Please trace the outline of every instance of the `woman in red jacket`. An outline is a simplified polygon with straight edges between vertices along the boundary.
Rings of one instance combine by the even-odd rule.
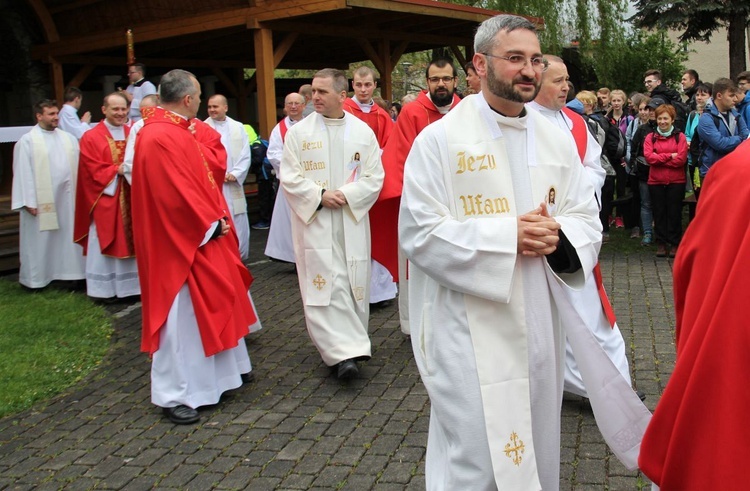
[[[684,198],[686,179],[686,168],[688,149],[685,135],[675,128],[673,124],[676,116],[676,110],[672,105],[664,104],[655,109],[657,130],[646,137],[644,144],[644,156],[650,167],[648,185],[651,198],[657,247],[657,257],[674,257],[682,235],[682,202]]]

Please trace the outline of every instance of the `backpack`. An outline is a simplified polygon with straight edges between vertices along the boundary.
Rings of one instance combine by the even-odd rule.
[[[618,125],[614,124],[609,118],[600,114],[592,114],[591,116],[603,129],[605,133],[605,139],[602,145],[602,150],[606,155],[610,163],[614,165],[618,164],[626,154],[626,141]]]
[[[675,99],[673,98],[668,100],[663,97],[663,94],[659,94],[652,99],[658,101],[662,104],[670,104],[675,108],[676,116],[673,123],[675,127],[684,133],[686,128],[689,115],[691,111],[689,105],[685,103],[680,99]]]
[[[691,141],[689,153],[691,154],[693,166],[700,167],[703,156],[708,148],[708,144],[701,140],[697,126]],[[708,111],[718,131],[721,127],[721,119]]]
[[[602,148],[600,159],[600,164],[605,171],[607,176],[615,176],[616,172],[612,166],[604,150],[604,146],[606,138],[606,134],[604,129],[595,119],[585,115],[582,115],[590,132],[594,137]]]
[[[256,174],[261,179],[269,180],[273,178],[273,173],[272,175],[273,167],[267,157],[267,153],[269,142],[266,140],[258,138],[251,147],[251,162],[250,171]]]

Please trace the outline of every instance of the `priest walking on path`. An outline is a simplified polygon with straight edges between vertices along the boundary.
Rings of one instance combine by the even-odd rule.
[[[104,98],[102,110],[105,119],[83,135],[80,141],[80,156],[76,202],[75,233],[74,240],[83,247],[83,252],[86,257],[86,279],[88,296],[98,298],[126,297],[140,294],[140,290],[132,236],[132,228],[130,208],[130,186],[124,176],[125,168],[123,164],[129,128],[125,125],[128,109],[128,100],[120,93],[112,93]]]
[[[427,490],[467,489],[529,491],[559,489],[560,425],[564,354],[564,339],[552,290],[555,282],[580,287],[596,262],[602,234],[593,184],[586,177],[572,140],[535,111],[527,110],[523,104],[535,98],[545,64],[533,24],[521,17],[502,15],[483,21],[475,35],[473,63],[481,80],[481,94],[468,96],[439,121],[425,128],[415,141],[405,165],[399,228],[400,244],[411,263],[409,291],[413,352],[432,404],[426,461]]]
[[[347,95],[348,82],[343,72],[335,69],[324,69],[315,74],[312,85],[312,99],[316,112],[290,128],[286,136],[280,172],[281,183],[292,211],[292,226],[298,275],[308,332],[326,364],[336,368],[338,379],[349,379],[358,376],[357,361],[370,359],[371,347],[368,332],[370,270],[370,232],[368,212],[379,194],[384,176],[378,143],[372,130],[363,122],[342,109]]]
[[[168,418],[176,424],[190,424],[199,420],[198,407],[218,403],[222,393],[240,386],[252,369],[244,338],[258,320],[247,292],[253,279],[239,257],[237,237],[230,225],[227,207],[222,195],[220,173],[214,167],[225,162],[209,163],[193,131],[191,123],[200,105],[200,86],[193,75],[183,70],[172,70],[162,77],[160,85],[160,106],[152,111],[137,138],[132,176],[134,235],[141,275],[143,314],[142,350],[152,355],[151,383],[152,403],[161,407]]]
[[[58,111],[55,100],[43,100],[33,105],[37,124],[17,142],[14,148],[12,193],[12,209],[20,211],[20,239],[19,250],[20,260],[19,283],[29,288],[42,288],[54,280],[79,280],[85,278],[84,259],[81,249],[73,242],[74,205],[79,153],[78,141],[74,136],[58,129]]]

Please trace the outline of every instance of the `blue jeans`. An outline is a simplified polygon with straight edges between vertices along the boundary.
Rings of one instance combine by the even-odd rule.
[[[642,230],[645,235],[645,233],[652,234],[653,232],[652,226],[653,220],[653,216],[651,204],[651,198],[647,181],[639,181],[639,188],[641,204],[640,209],[640,214],[642,225]]]

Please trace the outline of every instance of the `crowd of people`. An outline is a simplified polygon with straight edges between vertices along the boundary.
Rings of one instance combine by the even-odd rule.
[[[603,284],[597,257],[610,226],[625,227],[646,246],[656,242],[656,255],[675,257],[682,240],[682,211],[687,192],[697,197],[713,165],[748,137],[750,71],[705,85],[691,69],[681,78],[685,98],[664,83],[658,70],[646,71],[644,94],[605,89],[573,92],[564,60],[542,53],[534,25],[522,17],[501,14],[482,23],[476,33],[473,59],[464,66],[468,89],[459,97],[457,68],[450,59],[433,59],[424,70],[427,89],[390,106],[376,97],[378,73],[364,66],[354,70],[351,86],[342,70],[320,69],[299,91],[284,96],[284,115],[264,143],[251,127],[229,117],[227,97],[212,93],[207,104],[209,119],[198,120],[202,89],[193,73],[177,69],[162,75],[157,92],[138,63],[129,68],[130,87],[104,97],[101,123],[90,127],[91,114],[77,115],[83,93],[69,87],[61,112],[49,99],[35,105],[37,126],[17,143],[14,155],[13,208],[21,212],[21,283],[30,289],[43,288],[54,280],[85,280],[89,296],[103,298],[141,296],[143,308],[142,350],[152,356],[152,400],[174,424],[192,424],[199,420],[198,407],[218,403],[221,394],[254,378],[244,336],[262,327],[249,291],[253,280],[248,268],[250,227],[243,184],[249,171],[257,175],[261,219],[251,227],[269,230],[265,254],[274,259],[295,264],[308,333],[322,360],[342,382],[358,377],[360,363],[372,357],[368,326],[369,310],[398,299],[400,329],[410,337],[415,359],[432,404],[426,467],[427,489],[557,489],[559,481],[561,399],[564,390],[589,398],[605,440],[625,466],[636,468],[642,438],[651,415],[643,404],[644,394],[632,390],[625,344]],[[656,483],[669,471],[649,461]]]

